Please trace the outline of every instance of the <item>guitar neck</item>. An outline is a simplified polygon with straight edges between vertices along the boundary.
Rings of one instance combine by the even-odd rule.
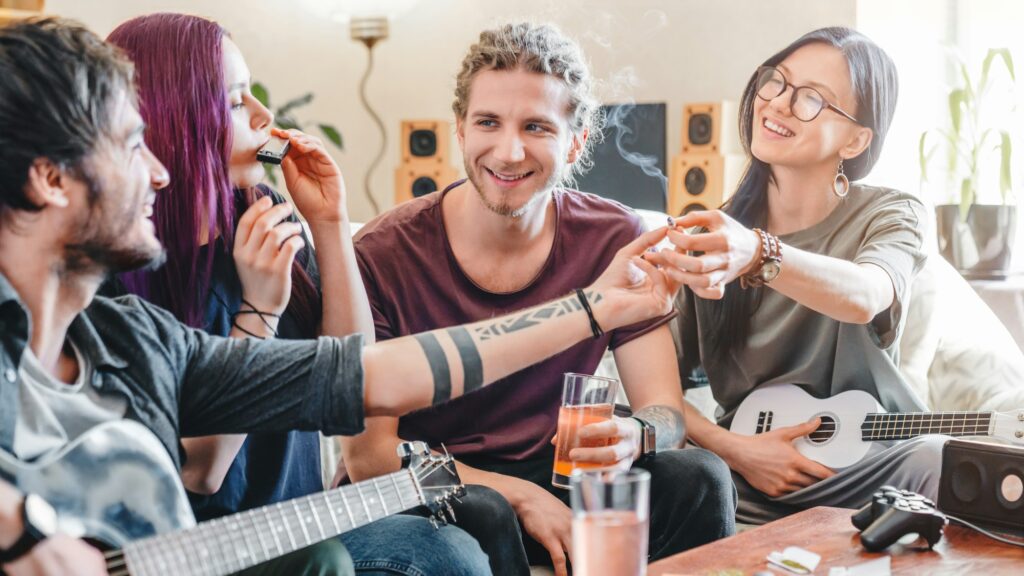
[[[228,574],[250,567],[336,536],[384,517],[424,504],[422,495],[408,468],[396,473],[328,491],[266,506],[203,523],[193,528],[132,542],[108,559],[108,569],[112,576],[132,574],[138,576],[165,574],[188,575],[211,575]]]
[[[940,434],[952,436],[981,436],[990,434],[994,412],[928,412],[926,413],[868,413],[861,427],[862,440],[870,441],[907,439],[927,434]]]

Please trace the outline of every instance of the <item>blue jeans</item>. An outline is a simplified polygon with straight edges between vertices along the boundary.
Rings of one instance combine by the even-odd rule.
[[[410,515],[395,515],[372,523],[356,530],[343,534],[340,538],[351,556],[357,574],[364,576],[376,575],[431,576],[471,576],[491,574],[487,555],[483,553],[476,539],[461,529],[451,525],[436,529],[426,518]]]

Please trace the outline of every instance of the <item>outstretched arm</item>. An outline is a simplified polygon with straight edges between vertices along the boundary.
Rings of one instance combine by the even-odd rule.
[[[445,401],[472,391],[549,357],[591,336],[591,325],[582,303],[575,293],[542,305],[502,317],[395,339],[367,346],[363,356],[365,379],[364,399],[367,416],[400,414]],[[610,266],[595,283],[584,291],[596,321],[606,331],[669,313],[676,286],[640,255],[664,237],[666,229],[662,228],[643,235],[617,253]]]

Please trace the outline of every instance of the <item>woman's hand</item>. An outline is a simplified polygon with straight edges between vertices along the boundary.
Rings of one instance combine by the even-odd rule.
[[[644,253],[664,238],[667,230],[663,227],[643,234],[617,252],[611,263],[589,289],[598,292],[604,300],[599,307],[596,302],[590,302],[599,323],[606,331],[667,314],[672,310],[673,302],[678,286],[673,280],[645,259],[654,253]]]
[[[270,197],[262,197],[245,211],[239,220],[235,238],[233,256],[241,283],[243,299],[260,311],[279,315],[286,309],[291,293],[291,270],[295,256],[304,246],[301,223],[285,221],[293,213],[293,207],[286,203],[274,205]]]
[[[288,191],[300,213],[312,226],[320,222],[339,222],[347,219],[346,197],[343,176],[338,166],[327,152],[324,143],[319,139],[296,130],[284,130],[273,128],[271,134],[289,140],[291,148],[282,161],[281,165]]]
[[[709,299],[723,298],[725,285],[739,277],[748,273],[759,260],[761,252],[760,236],[720,210],[691,212],[675,220],[675,227],[667,233],[676,250],[663,250],[648,256],[648,260],[662,267],[665,273],[677,283],[689,285],[697,296]],[[690,234],[681,229],[704,228],[707,232]],[[693,251],[703,254],[692,255]]]

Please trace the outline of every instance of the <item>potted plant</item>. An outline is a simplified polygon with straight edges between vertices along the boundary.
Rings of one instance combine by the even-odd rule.
[[[1012,205],[1012,137],[1002,125],[992,125],[981,112],[991,99],[990,92],[994,85],[992,65],[998,61],[1004,64],[1011,89],[1015,80],[1012,56],[1006,48],[989,50],[982,63],[981,72],[975,83],[964,62],[958,61],[960,83],[948,93],[949,127],[923,132],[918,143],[922,183],[927,182],[930,161],[938,149],[945,148],[946,182],[954,203],[936,206],[937,231],[940,253],[964,276],[975,278],[1004,278],[1009,270],[1017,221],[1016,206]],[[985,171],[985,164],[996,151],[1000,152],[998,174],[993,170]],[[999,203],[981,203],[979,199],[999,199]],[[938,135],[938,142],[928,145],[933,135]]]

